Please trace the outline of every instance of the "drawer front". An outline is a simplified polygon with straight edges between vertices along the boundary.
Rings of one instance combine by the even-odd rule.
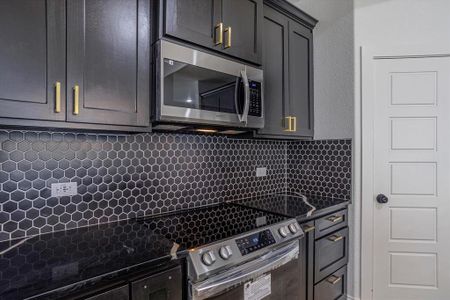
[[[347,282],[347,267],[343,267],[326,278],[322,281],[315,285],[314,290],[314,300],[342,300],[346,299],[346,295],[347,291],[346,292]]]
[[[349,232],[347,227],[340,230],[315,241],[315,256],[314,275],[315,283],[320,281],[348,263],[348,234]]]
[[[315,223],[316,230],[315,231],[315,238],[317,239],[322,237],[334,231],[347,226],[348,224],[348,211],[345,209],[326,216],[316,220]]]

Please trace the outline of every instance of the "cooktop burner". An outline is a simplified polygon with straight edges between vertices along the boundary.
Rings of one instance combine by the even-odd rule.
[[[184,211],[155,218],[143,219],[139,220],[148,226],[151,230],[180,245],[179,250],[183,250],[190,249],[216,242],[222,240],[253,230],[260,227],[274,224],[290,219],[281,215],[264,211],[258,209],[227,203]]]

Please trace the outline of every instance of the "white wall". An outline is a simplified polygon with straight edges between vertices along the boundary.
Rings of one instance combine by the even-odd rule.
[[[353,0],[288,0],[292,3],[320,21],[314,31],[314,63],[315,123],[315,139],[353,138],[353,121],[354,77],[353,66],[354,62],[353,41]]]
[[[398,45],[437,44],[442,40],[450,40],[450,0],[354,0],[355,52],[355,132],[354,143],[355,147],[354,162],[354,198],[355,250],[355,254],[359,253],[359,233],[361,204],[360,200],[360,138],[361,134],[360,127],[361,122],[360,117],[360,58],[359,54],[361,46],[374,48],[379,47],[394,47]],[[356,274],[354,284],[355,288],[353,295],[358,299],[360,295],[358,279]],[[355,256],[354,273],[359,275],[359,257]],[[363,201],[373,201],[373,199],[363,199]]]

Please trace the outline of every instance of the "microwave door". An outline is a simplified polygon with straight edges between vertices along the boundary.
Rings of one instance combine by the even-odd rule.
[[[249,109],[250,103],[250,89],[249,82],[246,71],[245,69],[240,72],[241,77],[237,79],[235,89],[235,105],[238,118],[239,122],[243,123],[247,126],[248,120]],[[241,92],[243,87],[243,93]]]

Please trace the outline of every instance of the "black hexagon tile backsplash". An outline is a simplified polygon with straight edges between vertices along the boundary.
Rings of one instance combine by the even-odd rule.
[[[0,241],[38,234],[160,213],[185,208],[197,207],[224,201],[281,192],[291,189],[303,191],[311,187],[314,192],[320,192],[331,196],[350,197],[351,141],[288,142],[241,139],[213,136],[156,133],[132,135],[121,135],[0,130]],[[78,182],[78,195],[69,197],[51,197],[51,183]],[[268,169],[268,176],[256,178],[255,173],[256,167],[264,167]]]

